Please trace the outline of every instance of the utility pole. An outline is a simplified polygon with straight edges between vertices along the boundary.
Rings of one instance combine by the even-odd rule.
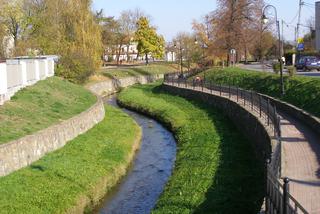
[[[315,29],[316,27],[316,50],[319,51],[320,51],[320,1],[317,1],[316,4],[315,23],[316,21]]]
[[[284,56],[284,25],[285,23],[283,19],[281,21],[282,27],[281,25],[282,29],[281,28],[282,32],[281,45],[281,48],[282,54],[280,55]]]
[[[303,1],[301,0],[299,0],[299,11],[298,16],[297,31],[297,38],[296,43],[299,38],[299,33],[301,22],[301,14],[303,3]]]

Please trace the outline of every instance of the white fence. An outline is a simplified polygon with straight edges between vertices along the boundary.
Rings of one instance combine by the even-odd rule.
[[[9,59],[5,62],[0,64],[0,106],[6,101],[10,99],[17,91],[24,87],[35,84],[37,81],[45,79],[54,75],[54,60],[57,58],[54,56],[48,56],[50,57],[27,58],[21,58]]]

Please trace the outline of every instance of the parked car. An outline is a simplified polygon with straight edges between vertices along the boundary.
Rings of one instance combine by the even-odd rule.
[[[307,71],[315,69],[320,70],[320,58],[315,56],[304,56],[300,58],[296,64],[297,71],[298,70],[300,70]]]
[[[316,59],[315,61],[311,62],[306,65],[306,70],[311,71],[311,70],[315,70],[320,71],[320,59]]]

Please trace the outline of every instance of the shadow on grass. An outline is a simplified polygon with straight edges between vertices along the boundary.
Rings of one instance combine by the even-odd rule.
[[[217,169],[213,178],[203,178],[206,179],[211,179],[211,185],[206,191],[205,198],[199,206],[195,207],[186,201],[180,201],[173,206],[186,208],[195,211],[192,213],[235,213],[256,214],[260,209],[263,200],[265,183],[263,166],[260,160],[256,157],[252,143],[247,139],[244,136],[226,116],[222,111],[212,107],[198,100],[190,100],[191,103],[198,108],[206,112],[211,121],[214,125],[221,140],[219,148],[221,154],[218,163]],[[156,95],[169,95],[159,86],[151,88],[151,92]],[[146,90],[150,90],[150,86],[139,86]]]
[[[150,75],[150,73],[140,68],[136,67],[130,69],[134,70],[133,71],[141,75]]]

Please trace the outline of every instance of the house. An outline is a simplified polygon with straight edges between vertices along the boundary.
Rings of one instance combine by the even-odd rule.
[[[113,61],[117,61],[117,56],[119,55],[115,52],[118,52],[120,49],[119,61],[131,61],[129,62],[136,61],[145,61],[145,55],[139,55],[138,53],[138,49],[137,47],[138,43],[134,42],[135,43],[131,43],[129,46],[125,45],[118,46],[117,50],[116,51],[111,49],[111,48],[106,49],[105,53],[104,60],[109,62]],[[169,52],[169,51],[165,53],[165,56],[163,60],[170,62],[172,62],[176,60],[176,56],[175,52]],[[148,56],[148,59],[152,59],[152,55],[150,53]]]

